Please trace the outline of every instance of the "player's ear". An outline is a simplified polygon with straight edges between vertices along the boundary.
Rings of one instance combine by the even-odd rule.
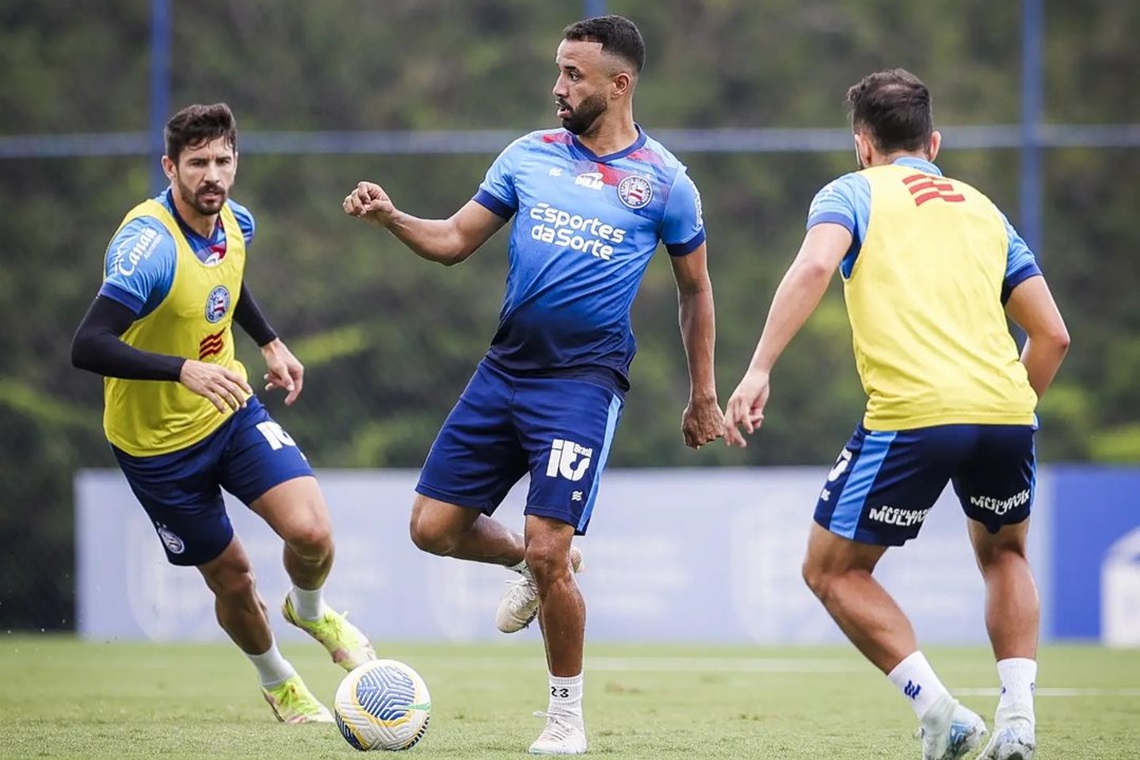
[[[169,180],[173,181],[175,177],[175,171],[176,167],[174,163],[167,155],[163,155],[161,159],[162,167],[165,175]]]
[[[870,138],[866,132],[862,130],[856,130],[853,135],[856,147],[857,161],[860,169],[866,168],[872,165],[872,161],[874,150],[873,144]]]
[[[620,71],[612,78],[612,84],[613,88],[612,93],[615,98],[621,97],[629,94],[633,86],[633,78],[629,72],[625,71]]]
[[[939,131],[936,130],[932,132],[930,143],[928,149],[928,158],[931,162],[935,161],[941,145],[942,136]]]

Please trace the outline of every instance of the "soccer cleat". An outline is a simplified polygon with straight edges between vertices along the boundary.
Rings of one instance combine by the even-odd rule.
[[[279,721],[288,724],[317,723],[333,723],[334,719],[330,712],[309,690],[298,674],[294,675],[275,687],[262,687],[262,694]]]
[[[537,615],[539,604],[538,589],[529,572],[518,580],[509,582],[510,587],[498,606],[495,621],[497,628],[503,633],[513,633],[528,627]],[[573,573],[581,572],[583,564],[582,552],[576,546],[570,546],[569,559]]]
[[[567,716],[559,716],[541,712],[534,712],[535,717],[544,717],[548,720],[543,730],[537,739],[529,748],[529,753],[535,755],[571,755],[584,754],[587,749],[587,741],[583,726]]]
[[[978,760],[1031,760],[1035,752],[1035,732],[1033,724],[1024,720],[1015,720],[1001,727],[996,727],[988,743],[980,756]]]
[[[960,760],[977,748],[987,731],[984,721],[981,717],[964,707],[951,697],[945,695],[938,703],[931,707],[922,722],[920,733],[923,743],[923,760]]]
[[[286,621],[306,632],[324,646],[331,655],[334,662],[349,671],[366,662],[376,659],[375,651],[364,634],[347,620],[347,613],[343,614],[328,609],[320,619],[311,621],[301,618],[295,610],[291,596],[287,594],[281,610]]]

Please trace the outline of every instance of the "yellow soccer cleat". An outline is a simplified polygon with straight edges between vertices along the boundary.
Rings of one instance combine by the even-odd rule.
[[[279,721],[288,724],[317,723],[333,723],[334,719],[329,711],[309,690],[298,674],[294,675],[275,687],[262,688],[263,695]]]
[[[301,618],[295,610],[291,597],[287,594],[281,610],[286,621],[306,632],[324,646],[331,655],[334,662],[349,671],[366,662],[376,659],[375,651],[365,635],[347,620],[347,615],[327,610],[320,619],[311,621]]]

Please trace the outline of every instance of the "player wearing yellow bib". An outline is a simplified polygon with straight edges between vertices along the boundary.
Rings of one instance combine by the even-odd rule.
[[[814,198],[800,252],[778,288],[748,370],[728,403],[725,442],[739,446],[761,425],[769,393],[769,374],[780,354],[814,311],[837,267],[843,279],[857,368],[869,401],[864,417],[833,468],[819,496],[803,571],[805,580],[855,646],[887,675],[912,706],[921,724],[924,760],[958,760],[978,747],[987,731],[983,719],[954,700],[921,653],[909,620],[872,574],[885,550],[917,536],[927,512],[950,481],[969,520],[969,532],[986,587],[986,622],[1003,688],[992,737],[982,755],[989,760],[1030,760],[1035,750],[1034,692],[1039,605],[1025,550],[1035,479],[1035,405],[1057,372],[1068,346],[1069,336],[1032,252],[989,198],[960,180],[945,178],[934,163],[942,138],[933,128],[929,91],[910,72],[895,70],[871,74],[847,91],[860,170],[829,183]],[[1028,334],[1020,358],[1006,321],[1007,315]]]
[[[163,167],[172,184],[159,197],[142,202],[127,214],[107,249],[103,283],[73,340],[73,365],[104,375],[104,430],[130,486],[151,519],[171,564],[197,567],[214,595],[218,622],[258,670],[264,696],[280,721],[292,723],[332,721],[331,716],[278,651],[254,578],[250,561],[226,513],[221,488],[230,492],[261,516],[285,542],[284,565],[293,585],[282,606],[286,620],[320,641],[343,668],[350,669],[376,655],[363,634],[325,604],[321,590],[333,563],[333,543],[326,505],[311,468],[295,442],[270,416],[249,387],[244,366],[235,358],[231,323],[236,322],[259,344],[267,365],[266,389],[283,388],[289,406],[302,391],[303,368],[270,326],[243,280],[246,251],[256,228],[248,210],[227,198],[237,170],[236,123],[228,105],[191,106],[176,113],[166,125]]]

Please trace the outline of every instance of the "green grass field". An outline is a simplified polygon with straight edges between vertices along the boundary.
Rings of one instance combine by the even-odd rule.
[[[591,756],[667,760],[671,758],[921,758],[912,712],[886,681],[849,648],[643,647],[593,645],[587,651],[586,709]],[[253,669],[233,646],[84,643],[69,637],[7,635],[0,639],[0,758],[161,758],[168,760],[213,758],[342,759],[358,756],[330,725],[289,727],[276,723],[260,696]],[[407,661],[425,677],[434,700],[431,727],[422,743],[410,752],[417,758],[522,758],[542,725],[531,713],[546,707],[545,670],[537,638],[502,646],[394,645],[380,647],[381,655]],[[1140,653],[1080,647],[1051,647],[1042,652],[1037,705],[1039,760],[1140,757]],[[927,654],[947,685],[988,720],[996,704],[996,674],[985,649],[930,649]],[[329,703],[342,674],[318,647],[296,644],[284,650],[315,692]]]

